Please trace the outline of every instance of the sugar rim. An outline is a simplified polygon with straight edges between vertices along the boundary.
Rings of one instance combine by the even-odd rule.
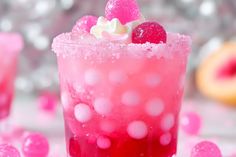
[[[182,35],[178,33],[167,33],[167,43],[156,44],[150,43],[140,44],[136,44],[132,43],[128,44],[113,42],[105,40],[97,39],[91,35],[87,33],[83,33],[75,34],[71,32],[69,33],[65,33],[61,34],[54,38],[52,45],[52,51],[54,51],[58,57],[66,57],[71,56],[84,57],[87,59],[91,57],[97,57],[101,59],[106,58],[104,57],[118,58],[122,55],[129,55],[143,57],[145,56],[149,58],[155,56],[159,58],[162,57],[166,58],[173,57],[174,52],[180,56],[187,56],[190,51],[192,42],[190,36]],[[86,39],[87,37],[90,41]],[[77,39],[72,39],[75,38]]]

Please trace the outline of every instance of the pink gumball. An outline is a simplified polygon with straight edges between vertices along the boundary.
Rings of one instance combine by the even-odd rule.
[[[181,118],[181,127],[184,132],[190,135],[197,135],[199,132],[201,128],[202,122],[200,115],[196,114],[198,113],[192,112],[186,112],[188,113],[184,113]]]
[[[39,110],[40,108],[41,110],[46,112],[50,112],[54,113],[56,109],[57,105],[57,102],[58,100],[56,95],[50,92],[44,92],[39,96],[38,101]]]
[[[112,20],[114,18],[118,18],[122,24],[125,24],[132,21],[139,19],[141,16],[141,15],[138,4],[136,0],[109,0],[106,6],[105,11],[106,18],[109,20]]]
[[[217,145],[209,141],[205,141],[201,142],[194,146],[191,152],[191,157],[222,157],[221,151],[220,150]]]
[[[20,157],[20,154],[18,150],[14,147],[10,145],[6,144],[2,144],[1,146],[0,144],[0,157]]]
[[[22,151],[25,156],[26,157],[47,157],[49,152],[49,144],[47,138],[42,135],[38,133],[32,133],[34,134],[30,134],[24,138],[24,139],[22,147]]]
[[[75,26],[73,27],[72,32],[76,32],[83,31],[90,32],[90,30],[92,27],[92,26],[96,25],[97,21],[98,18],[94,16],[88,15],[89,16],[84,16],[77,21]]]

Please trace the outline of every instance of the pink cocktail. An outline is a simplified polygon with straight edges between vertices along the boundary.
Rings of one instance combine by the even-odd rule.
[[[157,44],[148,43],[142,44],[126,44],[111,42],[104,40],[99,40],[88,33],[67,33],[60,35],[54,39],[53,48],[57,55],[59,71],[61,91],[61,97],[64,110],[66,137],[68,157],[173,157],[176,153],[178,125],[178,117],[182,99],[187,58],[190,50],[190,38],[179,34],[167,33],[167,43]]]
[[[18,56],[23,47],[23,42],[21,37],[19,34],[11,33],[0,33],[0,121],[8,117],[8,116],[10,112],[11,105],[14,94],[14,82],[16,73]]]
[[[61,90],[61,98],[64,110],[64,114],[66,134],[67,152],[68,157],[172,157],[176,156],[178,121],[179,110],[180,111],[187,60],[191,42],[189,37],[183,35],[172,33],[166,33],[165,29],[158,22],[145,20],[140,11],[136,0],[108,0],[105,11],[105,17],[85,16],[78,20],[71,33],[61,34],[54,39],[52,47],[57,56]]]

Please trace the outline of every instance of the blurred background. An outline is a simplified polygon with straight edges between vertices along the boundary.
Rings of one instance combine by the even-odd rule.
[[[45,132],[49,138],[51,134],[57,137],[52,137],[53,143],[62,142],[61,137],[63,133],[54,134],[53,129],[58,128],[63,128],[61,115],[54,123],[49,125],[38,123],[36,124],[46,128],[40,128],[34,124],[33,119],[22,118],[20,114],[26,112],[19,104],[25,105],[28,104],[37,104],[36,101],[41,94],[50,91],[59,97],[58,78],[56,60],[56,56],[51,50],[51,45],[53,37],[63,32],[69,32],[77,20],[84,15],[89,14],[99,16],[104,14],[104,8],[107,0],[0,0],[0,31],[9,32],[20,32],[24,38],[25,46],[20,56],[18,75],[15,83],[16,87],[16,105],[14,108],[15,118],[15,122],[25,126],[30,129]],[[208,61],[210,55],[225,44],[236,39],[236,0],[138,0],[143,14],[148,19],[154,19],[162,23],[169,32],[178,32],[192,36],[193,48],[189,61],[188,68],[188,75],[186,81],[186,95],[185,104],[183,111],[193,110],[200,114],[204,120],[203,128],[200,137],[213,139],[220,144],[226,157],[236,157],[231,155],[236,149],[236,133],[234,132],[236,128],[236,109],[220,105],[225,102],[208,99],[199,92],[196,77],[196,72],[201,70],[200,66],[203,61]],[[235,80],[236,68],[236,58],[230,69],[233,77]],[[236,105],[236,94],[232,102]],[[54,146],[54,150],[59,150],[60,146]],[[33,113],[27,113],[27,116],[34,116]],[[234,82],[231,86],[236,88],[236,84]],[[195,137],[191,142],[198,141]],[[215,111],[209,116],[209,111]],[[184,148],[183,141],[180,148]],[[200,91],[204,91],[201,86]],[[206,77],[200,74],[202,78]],[[187,157],[186,154],[181,156]],[[236,48],[232,51],[236,52]],[[206,90],[209,87],[205,86]],[[23,96],[26,99],[22,100]],[[186,137],[181,138],[186,140]]]
[[[21,57],[19,74],[16,83],[17,92],[24,94],[34,94],[45,89],[51,89],[56,90],[58,84],[56,66],[56,58],[51,49],[51,44],[53,37],[63,32],[70,31],[78,18],[86,14],[99,15],[104,15],[104,7],[106,3],[106,0],[0,0],[0,31],[15,31],[19,32],[24,36],[25,46],[21,56]],[[156,19],[166,27],[168,31],[174,32],[178,32],[191,35],[193,42],[193,51],[190,58],[189,67],[189,74],[193,74],[194,70],[199,63],[201,58],[204,54],[210,53],[211,49],[218,46],[225,41],[234,39],[236,32],[236,0],[139,0],[143,15],[151,19]],[[191,89],[189,94],[193,94],[192,87],[195,84],[190,84]]]

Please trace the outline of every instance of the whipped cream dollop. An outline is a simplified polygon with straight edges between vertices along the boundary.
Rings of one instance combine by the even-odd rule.
[[[98,38],[102,38],[103,36],[103,32],[106,32],[110,34],[123,34],[127,33],[128,28],[120,23],[120,21],[116,18],[115,18],[110,21],[108,20],[104,17],[99,17],[96,25],[91,28],[90,33],[94,35],[94,36]]]
[[[145,20],[143,17],[138,20],[137,20],[127,23],[124,25],[116,18],[114,18],[110,21],[106,19],[107,18],[100,16],[102,17],[99,17],[96,25],[95,25],[91,28],[90,33],[99,39],[107,39],[111,41],[120,41],[125,43],[129,43],[131,42],[132,30],[137,26],[145,21]]]

